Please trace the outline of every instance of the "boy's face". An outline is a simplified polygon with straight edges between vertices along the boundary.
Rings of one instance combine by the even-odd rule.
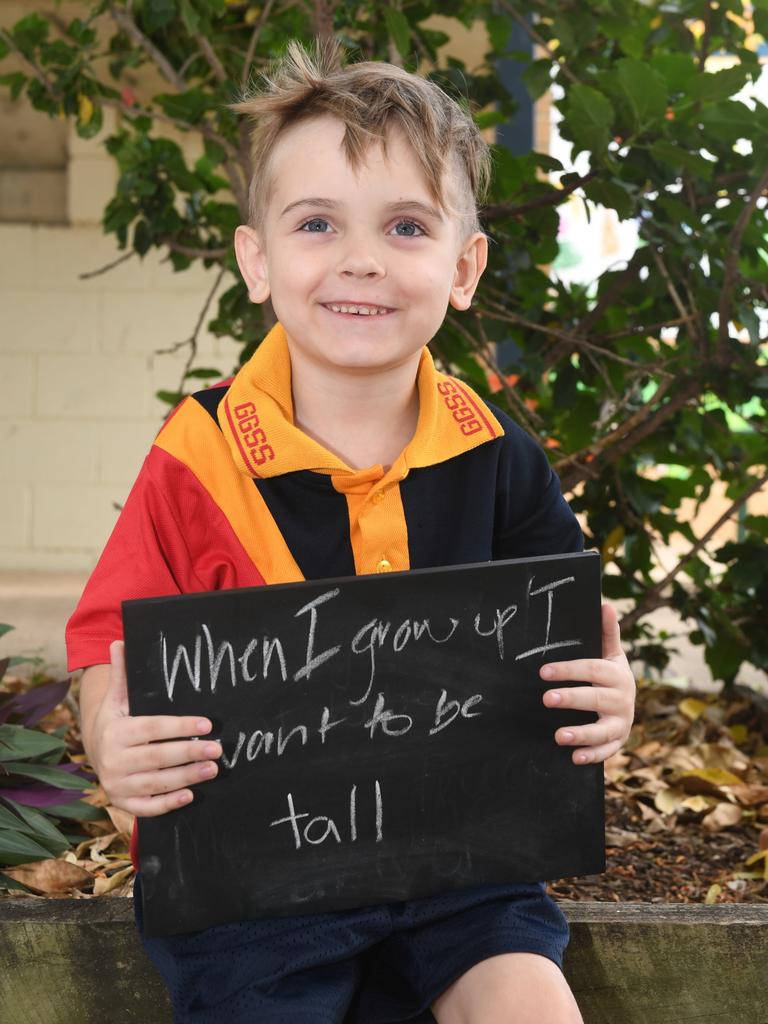
[[[343,123],[325,116],[295,126],[281,137],[271,156],[272,189],[261,236],[249,226],[238,226],[235,237],[236,255],[252,301],[263,302],[270,296],[276,314],[286,331],[292,355],[344,375],[378,372],[409,362],[417,365],[420,352],[441,326],[449,303],[459,310],[468,308],[487,257],[487,241],[480,232],[461,240],[458,221],[441,211],[431,196],[417,159],[400,132],[390,133],[386,159],[380,146],[370,148],[365,163],[356,175],[342,151]],[[362,312],[339,311],[341,305],[365,306]]]

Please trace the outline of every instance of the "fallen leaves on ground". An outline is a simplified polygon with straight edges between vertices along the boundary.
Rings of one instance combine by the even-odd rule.
[[[663,902],[768,902],[768,702],[740,687],[734,697],[684,692],[673,686],[639,684],[635,724],[624,749],[605,763],[607,869],[605,874],[554,881],[549,888],[555,899]]]

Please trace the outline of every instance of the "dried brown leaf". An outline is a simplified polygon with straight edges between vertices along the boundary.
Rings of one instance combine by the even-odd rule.
[[[121,885],[133,872],[134,868],[130,865],[107,877],[97,877],[94,883],[94,895],[99,896],[111,892]]]
[[[702,820],[702,826],[710,832],[718,832],[737,824],[741,821],[742,813],[740,806],[725,802],[721,802],[707,815]]]
[[[81,887],[93,881],[93,874],[63,858],[53,858],[4,869],[5,874],[40,894],[53,895],[67,893],[77,887]]]
[[[115,828],[118,831],[130,836],[135,818],[133,814],[110,804],[106,806],[107,812]]]

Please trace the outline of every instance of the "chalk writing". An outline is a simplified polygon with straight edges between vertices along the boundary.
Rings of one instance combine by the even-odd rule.
[[[309,812],[300,812],[296,810],[293,793],[289,792],[287,796],[288,814],[269,823],[270,828],[285,824],[290,824],[296,851],[302,849],[302,841],[312,846],[322,845],[331,835],[336,842],[341,844],[342,838],[335,821],[330,816],[320,815],[311,818],[306,824],[299,824],[303,819],[310,818]],[[374,783],[375,819],[375,839],[377,843],[383,841],[383,801],[380,783],[377,778]],[[352,785],[349,795],[349,837],[351,842],[356,842],[358,838],[357,815],[357,785]]]
[[[431,617],[406,617],[397,621],[375,616],[356,629],[350,640],[333,636],[337,616],[325,611],[340,594],[340,588],[335,586],[301,606],[292,616],[304,625],[302,662],[291,666],[291,647],[278,635],[257,635],[247,639],[238,656],[235,643],[225,638],[215,638],[208,624],[203,622],[192,643],[179,643],[171,655],[165,632],[159,633],[162,677],[169,701],[174,700],[179,683],[184,679],[198,694],[204,687],[214,694],[223,678],[233,687],[240,683],[268,682],[272,671],[282,682],[312,680],[331,659],[336,666],[346,657],[355,656],[347,662],[350,694],[346,699],[351,708],[363,705],[370,699],[377,676],[378,657],[384,654],[407,658],[409,646],[423,641],[440,647],[450,644],[467,644],[469,633],[494,641],[499,661],[504,662],[508,652],[510,624],[520,621],[520,602],[496,607],[491,613],[464,608],[461,615],[449,614],[435,624]],[[518,661],[565,647],[581,645],[581,639],[552,640],[555,591],[575,582],[575,576],[560,577],[533,589],[535,576],[528,577],[525,595],[526,610],[534,598],[546,595],[546,626],[543,641],[515,654],[513,660]],[[322,629],[338,642],[319,650],[318,638],[323,611]],[[359,656],[364,669],[364,685],[362,691],[355,684],[358,677],[354,664]],[[516,637],[524,631],[518,626]],[[390,722],[391,713],[384,714]]]
[[[310,624],[307,643],[305,664],[294,674],[294,681],[304,678],[309,679],[313,671],[340,651],[341,647],[337,645],[324,651],[317,656],[314,652],[314,646],[318,615],[317,607],[338,596],[340,592],[339,588],[335,588],[310,601],[295,613],[296,618],[310,611]]]
[[[516,656],[516,660],[521,660],[536,654],[544,654],[548,651],[570,646],[578,646],[583,642],[578,639],[567,640],[550,643],[549,641],[552,619],[553,599],[554,591],[561,586],[575,582],[575,577],[571,576],[548,583],[534,591],[530,590],[535,577],[530,576],[527,587],[527,594],[528,598],[536,596],[543,593],[547,593],[547,618],[545,639],[544,644],[525,651]]]
[[[443,689],[439,698],[435,714],[434,727],[429,730],[429,736],[434,735],[452,723],[459,715],[464,718],[474,718],[480,715],[479,711],[471,713],[469,709],[482,701],[483,697],[478,693],[461,702],[457,700],[447,700],[447,691]]]
[[[365,723],[365,728],[369,730],[371,739],[379,726],[386,736],[401,736],[408,732],[413,724],[413,718],[405,713],[398,714],[384,708],[385,697],[383,693],[379,692],[372,715]]]

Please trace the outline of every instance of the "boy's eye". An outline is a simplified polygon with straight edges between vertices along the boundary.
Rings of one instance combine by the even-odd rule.
[[[425,233],[422,227],[414,221],[403,220],[397,223],[395,226],[396,233],[401,237],[418,237]],[[402,232],[398,231],[399,228],[404,228],[408,230]]]
[[[326,233],[323,226],[328,226],[328,222],[322,218],[312,218],[301,225],[300,230],[305,230],[311,233]]]

